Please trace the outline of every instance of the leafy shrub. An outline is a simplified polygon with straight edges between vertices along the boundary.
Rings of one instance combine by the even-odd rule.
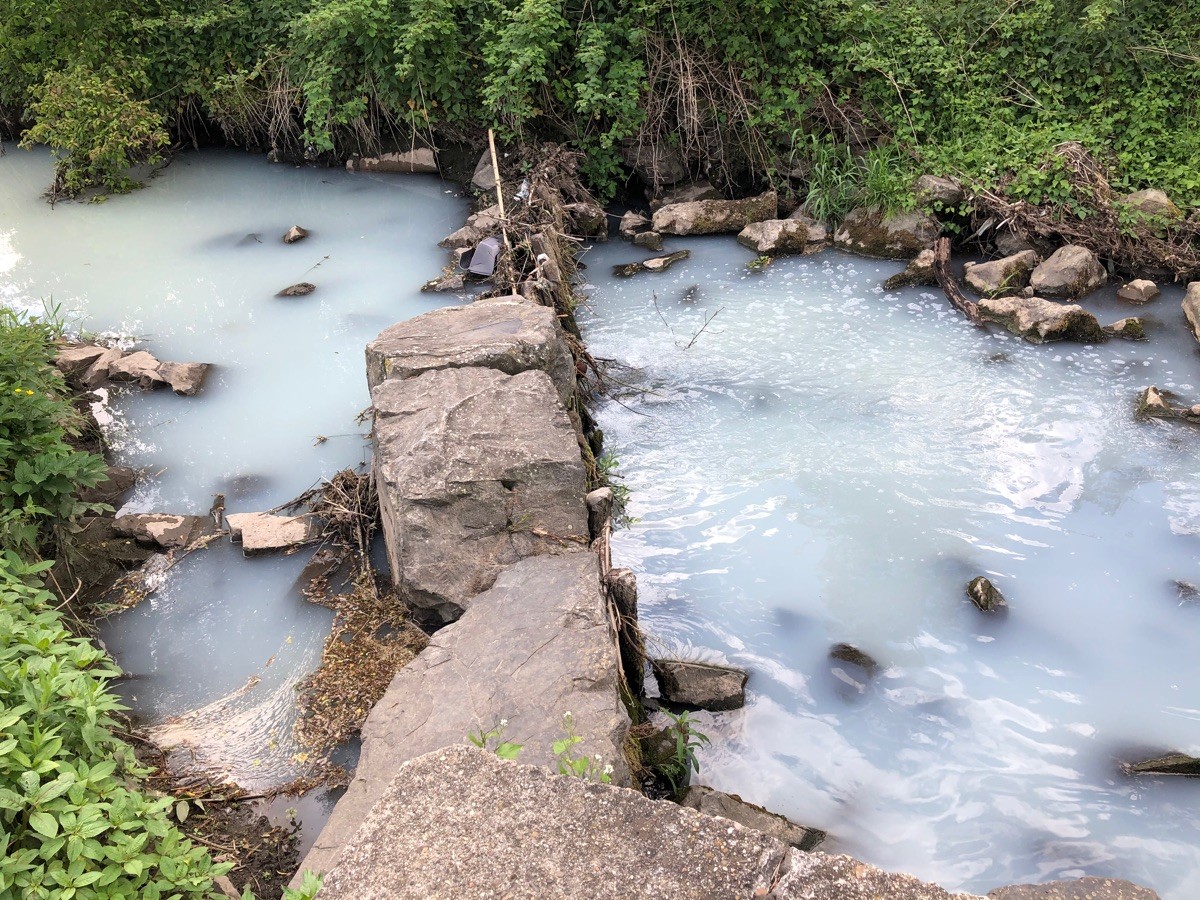
[[[88,507],[77,499],[78,488],[94,486],[103,476],[105,465],[100,457],[73,449],[67,442],[68,437],[77,436],[82,423],[66,397],[65,383],[51,364],[56,327],[50,323],[25,321],[10,309],[0,307],[0,548],[35,553],[53,525],[68,522]]]
[[[49,563],[26,566],[11,550],[0,553],[0,896],[93,900],[209,897],[213,878],[229,869],[229,864],[215,865],[204,849],[193,846],[169,820],[172,797],[152,798],[135,786],[144,774],[130,747],[115,736],[115,714],[122,708],[107,686],[120,672],[100,649],[66,631],[53,597],[33,580]]]

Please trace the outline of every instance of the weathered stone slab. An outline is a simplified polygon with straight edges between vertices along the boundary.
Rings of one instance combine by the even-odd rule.
[[[147,351],[136,351],[120,358],[109,365],[108,376],[110,380],[122,382],[136,382],[143,388],[150,387],[165,381],[159,374],[160,361]]]
[[[1159,217],[1172,220],[1182,218],[1184,213],[1174,204],[1166,193],[1158,189],[1150,188],[1125,195],[1119,199],[1124,205],[1136,210],[1146,216]]]
[[[575,431],[548,375],[540,370],[508,375],[490,368],[453,368],[427,371],[412,379],[383,381],[373,392],[375,465],[386,542],[393,578],[403,599],[447,622],[459,616],[475,595],[491,586],[500,570],[524,557],[580,550],[589,543],[584,472]]]
[[[910,261],[903,271],[888,278],[884,284],[885,290],[893,290],[908,286],[935,285],[937,281],[934,265],[935,254],[932,249],[926,248]]]
[[[680,801],[680,805],[711,815],[725,818],[775,838],[800,850],[813,850],[825,839],[826,833],[822,830],[803,826],[793,822],[787,818],[744,800],[738,795],[724,793],[702,785],[694,785],[689,787]]]
[[[690,258],[690,250],[683,249],[664,256],[651,258],[626,264],[617,264],[613,266],[613,275],[620,277],[630,277],[641,272],[658,272],[663,271],[680,261]]]
[[[1028,284],[1030,274],[1038,263],[1037,253],[1032,250],[1027,250],[1011,256],[982,263],[967,263],[964,272],[964,279],[970,287],[982,296],[992,296],[1003,293],[1017,292]]]
[[[771,900],[885,900],[983,900],[976,895],[950,893],[939,886],[923,882],[910,875],[887,872],[845,855],[829,855],[819,852],[804,852],[793,849],[787,853],[782,874],[774,888],[767,896]]]
[[[335,855],[353,835],[403,763],[435,750],[464,747],[469,733],[487,732],[506,720],[501,739],[523,745],[519,761],[558,770],[551,744],[563,737],[562,714],[571,712],[575,731],[583,739],[575,748],[579,755],[601,755],[602,763],[613,765],[613,784],[630,783],[622,748],[629,721],[618,694],[616,650],[601,588],[597,557],[589,552],[524,560],[505,570],[490,590],[478,596],[459,620],[435,633],[426,649],[398,674],[363,725],[362,752],[354,778],[303,865],[318,872],[330,868]],[[441,792],[430,808],[444,810],[438,828],[462,828],[468,843],[487,842],[502,831],[497,821],[465,818],[471,792],[470,765],[443,779]],[[389,839],[424,841],[427,848],[439,847],[441,841],[425,835],[422,823],[409,838],[389,828]],[[575,820],[573,828],[591,830],[591,813]],[[555,830],[548,817],[539,824],[538,833],[547,837]],[[423,852],[432,877],[440,862]],[[520,844],[522,830],[506,833]]]
[[[469,367],[485,367],[510,375],[534,369],[546,371],[565,406],[575,393],[575,366],[552,310],[514,295],[482,300],[466,305],[435,310],[389,327],[366,346],[367,385],[373,389],[386,380],[411,378],[430,370]]]
[[[664,205],[653,213],[652,229],[661,234],[684,235],[738,232],[751,223],[775,218],[778,210],[778,198],[773,190],[754,197],[738,200],[710,199]]]
[[[1002,324],[1011,332],[1035,343],[1059,340],[1083,342],[1101,342],[1106,338],[1095,316],[1078,305],[1057,303],[1037,297],[1005,297],[1001,298],[986,298],[980,301],[978,306],[983,318]]]
[[[879,209],[859,208],[848,213],[834,235],[834,243],[852,252],[880,258],[911,259],[933,243],[940,234],[940,225],[933,217],[917,212],[905,212],[886,215]]]
[[[1057,881],[1039,885],[1025,884],[999,888],[988,893],[989,900],[1160,900],[1159,895],[1154,891],[1123,880],[1091,877],[1085,877],[1075,880]]]
[[[113,532],[120,536],[127,537],[165,549],[184,547],[206,530],[206,526],[212,523],[209,517],[162,514],[130,514],[113,519]]]
[[[232,540],[241,542],[244,554],[249,555],[293,549],[315,541],[319,536],[319,530],[311,517],[307,515],[293,516],[281,516],[268,513],[257,512],[226,515],[226,520]]]
[[[84,344],[67,345],[57,351],[53,360],[54,364],[64,375],[69,376],[75,375],[87,370],[94,362],[110,350],[103,346]]]
[[[960,183],[955,179],[931,175],[922,175],[917,180],[914,186],[914,193],[919,202],[940,204],[944,208],[959,206],[965,198],[965,193]]]
[[[417,148],[406,152],[383,153],[376,157],[365,157],[348,160],[346,166],[348,171],[355,172],[397,173],[407,174],[420,173],[433,174],[439,171],[434,151],[427,148]]]
[[[751,223],[741,230],[737,238],[738,243],[761,254],[781,255],[790,254],[800,254],[805,251],[808,238],[808,227],[801,219],[772,219]]]
[[[202,387],[211,365],[206,363],[182,363],[164,362],[159,365],[158,376],[177,394],[185,396],[192,396],[198,393]]]
[[[663,699],[675,704],[715,711],[735,709],[744,705],[747,674],[744,670],[725,665],[670,659],[653,659],[652,665]]]

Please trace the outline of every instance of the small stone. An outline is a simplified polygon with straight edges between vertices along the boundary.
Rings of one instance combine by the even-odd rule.
[[[743,670],[733,666],[669,659],[656,659],[651,661],[664,700],[674,704],[713,711],[729,710],[743,707],[745,700],[745,686],[749,675]]]
[[[289,297],[304,296],[310,294],[316,290],[316,285],[312,283],[302,282],[286,287],[277,294],[278,297]]]
[[[425,283],[421,288],[421,292],[432,292],[436,293],[460,291],[465,289],[465,277],[460,271],[448,274],[444,274]]]
[[[864,670],[870,678],[880,669],[877,661],[868,654],[854,646],[846,643],[836,643],[831,649],[829,654],[830,658],[854,665]]]
[[[969,582],[966,589],[968,597],[981,611],[990,612],[1007,605],[1005,598],[1001,593],[986,577],[978,576]]]
[[[663,271],[679,261],[690,257],[690,251],[685,249],[660,257],[656,257],[633,263],[617,265],[613,267],[613,274],[622,277],[628,277],[643,271],[652,272]]]
[[[288,550],[313,542],[319,538],[319,531],[309,515],[283,516],[266,513],[240,513],[226,516],[231,539],[241,543],[245,555]]]
[[[885,290],[894,290],[907,286],[915,286],[932,285],[938,283],[934,267],[934,261],[935,255],[933,249],[927,248],[919,253],[907,266],[903,271],[888,278],[884,285]]]
[[[160,378],[177,394],[185,396],[192,396],[198,393],[203,385],[204,379],[212,365],[205,363],[181,363],[165,362],[160,364],[158,372]]]
[[[650,219],[643,214],[633,211],[627,211],[621,218],[619,226],[619,233],[624,238],[632,240],[637,233],[650,227]]]
[[[664,246],[662,236],[656,232],[650,231],[647,231],[636,234],[633,238],[634,245],[646,249],[657,252],[662,251]]]
[[[294,225],[286,232],[282,239],[285,244],[291,244],[299,241],[309,236],[311,232],[300,226]]]
[[[485,150],[481,155],[474,170],[471,181],[471,186],[476,190],[482,192],[494,191],[496,187],[496,179],[490,151]]]
[[[1160,290],[1154,282],[1146,279],[1137,279],[1122,286],[1117,292],[1118,299],[1139,304],[1148,302],[1160,295]]]
[[[1086,296],[1104,285],[1107,280],[1107,273],[1093,252],[1084,247],[1075,245],[1067,245],[1060,248],[1033,270],[1030,282],[1037,296],[1079,298]]]
[[[1127,317],[1104,327],[1104,331],[1111,336],[1129,340],[1145,340],[1146,336],[1143,321],[1140,317]]]
[[[965,192],[959,183],[954,179],[930,175],[923,175],[917,181],[914,187],[914,192],[919,202],[937,204],[944,208],[955,207],[961,204],[965,198]]]
[[[1196,340],[1200,342],[1200,281],[1189,283],[1182,304],[1183,311]]]

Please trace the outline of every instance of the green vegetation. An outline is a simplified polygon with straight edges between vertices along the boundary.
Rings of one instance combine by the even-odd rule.
[[[664,714],[672,720],[667,730],[674,740],[673,755],[657,766],[657,772],[668,781],[676,794],[687,784],[692,772],[699,774],[700,766],[696,753],[701,747],[709,745],[710,741],[707,735],[697,729],[694,723],[690,720],[688,712],[684,711],[676,715],[664,710]]]
[[[1200,205],[1200,99],[1193,87],[1200,72],[1200,2],[1148,0],[963,0],[935,5],[917,0],[721,0],[594,0],[0,0],[0,120],[32,127],[25,139],[49,142],[61,156],[59,187],[70,193],[96,183],[114,190],[128,186],[122,166],[155,157],[165,132],[183,143],[212,131],[236,143],[296,157],[371,151],[389,141],[475,139],[490,125],[508,139],[549,137],[587,151],[588,177],[602,194],[617,186],[622,140],[675,150],[728,184],[771,179],[832,216],[861,201],[906,206],[913,174],[950,174],[1034,203],[1069,204],[1071,181],[1052,149],[1075,140],[1102,162],[1116,191],[1159,186],[1183,206]]]

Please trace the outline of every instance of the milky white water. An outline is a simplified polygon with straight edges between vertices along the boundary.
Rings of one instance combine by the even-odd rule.
[[[226,512],[265,510],[290,499],[326,476],[367,458],[358,413],[369,405],[362,349],[385,326],[449,302],[418,292],[446,261],[435,241],[461,224],[466,205],[434,177],[350,175],[343,171],[270,166],[260,157],[226,152],[185,153],[138,192],[97,204],[61,203],[52,209],[39,195],[51,176],[50,157],[11,149],[0,160],[0,302],[35,310],[50,297],[75,324],[93,332],[136,334],[161,359],[215,363],[200,397],[126,390],[114,402],[123,429],[116,436],[116,461],[145,469],[148,476],[124,510],[206,514],[216,492],[226,493]],[[293,778],[294,685],[316,665],[332,614],[302,599],[294,583],[308,555],[243,559],[240,548],[221,541],[176,566],[164,587],[140,606],[105,623],[103,639],[132,678],[120,688],[133,709],[150,723],[209,707],[190,724],[237,756],[225,760],[246,787],[267,787]],[[318,285],[307,297],[276,299],[277,291],[301,280]],[[279,239],[295,223],[312,231],[310,238],[289,246]]]
[[[830,831],[832,848],[968,891],[1084,874],[1123,876],[1149,884],[1170,900],[1200,897],[1200,780],[1174,778],[1127,779],[1116,762],[1145,749],[1200,752],[1200,604],[1181,603],[1174,579],[1200,582],[1200,429],[1135,421],[1134,396],[1149,383],[1200,402],[1200,346],[1186,333],[1175,289],[1145,307],[1151,341],[1031,346],[996,329],[977,330],[929,288],[886,293],[878,285],[900,266],[831,253],[776,262],[756,277],[743,268],[752,255],[728,239],[692,239],[667,246],[692,248],[693,258],[661,274],[612,280],[608,268],[642,253],[620,241],[587,254],[591,299],[579,318],[592,352],[631,367],[612,372],[619,402],[604,404],[598,418],[632,493],[630,513],[641,521],[616,536],[613,556],[639,574],[642,622],[664,651],[728,660],[751,670],[747,708],[701,719],[714,744],[701,754],[701,780]],[[963,585],[976,574],[989,575],[1010,600],[1007,615],[984,616],[965,598]],[[834,642],[853,643],[879,660],[882,672],[861,692],[853,669],[827,657]],[[1113,299],[1087,300],[1106,322],[1138,311]],[[719,314],[688,350],[683,348],[717,309]]]

